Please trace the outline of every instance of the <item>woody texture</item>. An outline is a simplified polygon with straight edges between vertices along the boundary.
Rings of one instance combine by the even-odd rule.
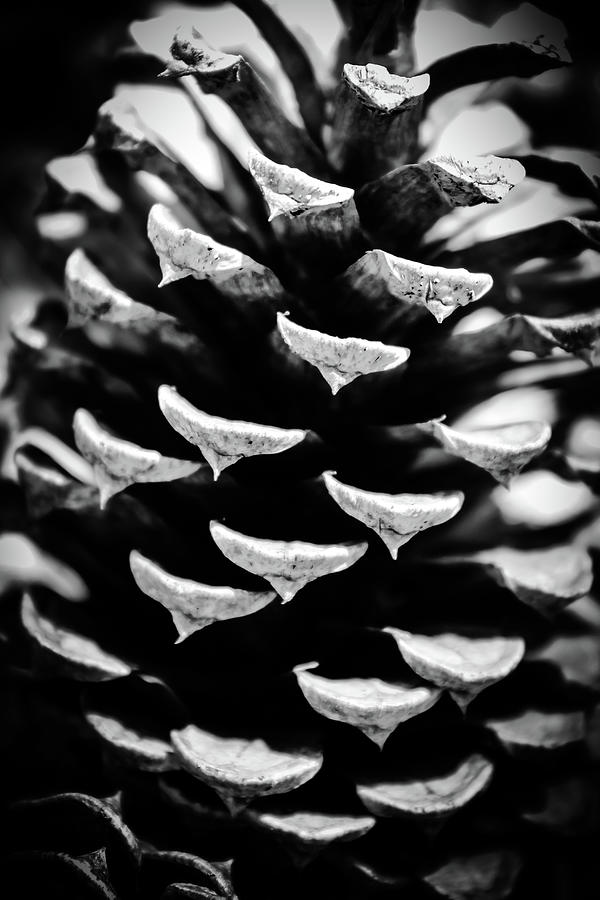
[[[2,407],[6,444],[3,481],[0,650],[3,676],[5,809],[0,876],[12,896],[89,900],[289,900],[386,897],[413,900],[586,900],[598,887],[600,615],[594,581],[600,547],[599,184],[583,147],[561,152],[525,125],[487,152],[485,104],[500,106],[507,81],[528,93],[574,67],[567,46],[544,34],[467,46],[419,63],[414,44],[424,21],[443,46],[445,10],[437,3],[335,0],[340,36],[329,58],[315,52],[319,12],[300,31],[268,0],[238,0],[235,5],[272,49],[269,66],[243,46],[214,47],[188,9],[162,55],[137,42],[126,48],[129,92],[119,89],[98,110],[93,134],[72,159],[94,175],[93,191],[68,181],[64,159],[48,166],[35,264],[48,278],[43,296],[13,323]],[[180,149],[176,115],[159,135],[139,97],[149,87],[190,116],[222,175],[218,185]],[[532,222],[517,211],[541,190],[547,213]],[[475,149],[462,155],[442,140],[456,115],[463,145]],[[27,572],[10,558],[16,547],[27,554]]]

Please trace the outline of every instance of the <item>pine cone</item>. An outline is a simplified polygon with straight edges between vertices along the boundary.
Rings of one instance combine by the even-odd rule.
[[[598,281],[598,180],[584,172],[589,154],[543,147],[502,101],[509,75],[560,90],[569,52],[544,38],[469,46],[420,66],[412,36],[456,37],[442,8],[417,14],[418,3],[337,2],[344,32],[331,61],[317,65],[313,46],[262,0],[236,2],[271,45],[278,61],[212,48],[201,27],[226,12],[197,12],[198,27],[181,26],[173,40],[158,90],[164,110],[181,110],[203,135],[201,164],[180,147],[177,125],[169,136],[152,131],[146,82],[162,65],[139,46],[128,70],[142,82],[102,105],[92,140],[70,161],[49,166],[47,197],[38,218],[40,264],[63,286],[14,327],[5,394],[10,412],[2,566],[7,832],[1,877],[27,896],[130,898],[337,898],[378,896],[472,898],[591,897],[598,831],[598,690],[600,686],[600,616],[592,584],[599,539],[600,425],[594,399],[600,316],[592,296]],[[515,229],[514,220],[540,193],[554,197],[536,223]],[[476,152],[466,159],[443,147],[475,123]],[[491,155],[494,121],[511,158]],[[73,174],[85,169],[96,181],[78,188]]]

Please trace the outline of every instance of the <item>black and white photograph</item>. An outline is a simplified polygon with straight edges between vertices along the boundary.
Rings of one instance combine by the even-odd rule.
[[[1,13],[0,48],[4,74],[0,177],[0,894],[5,900],[596,900],[600,895],[600,56],[594,4],[553,0],[97,0],[9,1]]]

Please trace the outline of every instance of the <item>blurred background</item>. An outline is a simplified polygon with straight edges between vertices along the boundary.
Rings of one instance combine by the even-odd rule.
[[[195,20],[211,41],[228,49],[242,49],[266,77],[274,63],[251,22],[231,3],[159,3],[146,0],[105,0],[78,8],[64,0],[49,4],[24,1],[6,6],[0,43],[5,75],[3,135],[0,160],[0,357],[6,355],[8,319],[25,311],[41,293],[59,289],[38,267],[39,233],[35,215],[45,191],[44,169],[49,160],[78,151],[92,131],[97,108],[120,84],[143,80],[148,84],[161,66],[143,72],[125,48],[134,46],[130,24],[139,47],[153,54],[166,51],[177,22]],[[495,114],[463,120],[458,114],[436,146],[437,152],[475,153],[519,150],[526,139],[537,145],[589,148],[590,154],[583,166],[589,170],[600,142],[600,66],[591,5],[579,1],[540,0],[534,5],[505,0],[424,0],[416,25],[417,63],[422,68],[434,59],[471,44],[535,36],[541,32],[558,40],[565,36],[575,66],[550,72],[531,80],[506,78],[493,85],[478,86],[477,103],[495,103]],[[275,5],[299,33],[305,27],[307,49],[317,61],[332,52],[338,33],[337,11],[332,0],[275,0]],[[187,156],[208,182],[218,180],[209,156],[199,151],[197,137],[191,136]],[[174,117],[165,100],[152,103],[151,95],[137,95],[155,119]],[[565,209],[551,210],[542,195],[535,216],[540,220],[540,202],[548,207],[546,217],[568,213]],[[432,10],[447,9],[446,18],[433,20]],[[514,228],[535,224],[525,220],[511,223]],[[238,141],[238,154],[244,157],[244,145]],[[187,140],[182,127],[180,144]],[[457,114],[463,99],[457,97]]]
[[[97,106],[111,94],[120,72],[114,53],[129,40],[128,25],[134,20],[153,17],[184,4],[149,2],[145,0],[105,0],[78,8],[66,0],[48,4],[24,1],[5,6],[0,45],[5,74],[3,144],[0,153],[0,184],[3,220],[15,229],[27,227],[32,205],[41,191],[43,166],[50,157],[72,152],[83,143],[91,131]],[[541,109],[538,95],[545,87],[517,80],[501,88],[521,115],[539,117],[535,124],[539,137],[544,131],[562,135],[564,142],[596,147],[600,133],[600,62],[593,19],[593,5],[579,0],[540,0],[525,11],[520,20],[530,18],[535,26],[536,10],[563,20],[568,36],[568,45],[577,67],[553,76],[554,91],[548,91],[548,103]],[[275,6],[317,36],[321,25],[325,44],[330,40],[335,13],[330,0],[275,0]],[[424,0],[420,8],[446,7],[475,22],[490,26],[502,15],[521,6],[513,0]],[[211,9],[212,17],[230,23],[233,3],[186,3],[189,16]],[[427,36],[440,49],[461,40],[461,20],[455,17],[452,34],[446,29]]]

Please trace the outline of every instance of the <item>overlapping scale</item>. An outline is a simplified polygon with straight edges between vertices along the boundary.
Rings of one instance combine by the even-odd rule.
[[[86,896],[180,898],[339,897],[345,872],[368,890],[497,900],[550,879],[526,842],[550,832],[571,880],[597,825],[597,749],[592,726],[600,683],[598,606],[595,595],[597,459],[566,438],[580,416],[593,413],[600,320],[592,298],[598,275],[589,259],[598,252],[597,185],[575,162],[557,160],[534,142],[454,156],[432,148],[436,116],[480,82],[563,69],[568,54],[547,40],[481,44],[436,60],[416,75],[411,42],[417,4],[337,3],[345,29],[337,58],[325,72],[308,41],[263,0],[240,0],[237,5],[271,43],[290,84],[283,91],[248,48],[212,49],[206,12],[175,34],[164,75],[192,101],[220,161],[223,189],[209,191],[184,164],[176,146],[157,137],[131,107],[115,97],[103,105],[85,159],[101,183],[95,199],[56,179],[38,228],[54,277],[65,275],[65,303],[45,302],[15,330],[8,387],[25,437],[8,465],[19,475],[18,504],[8,490],[3,529],[19,526],[42,561],[34,591],[17,598],[25,579],[0,562],[7,611],[1,622],[3,661],[15,693],[8,714],[23,751],[9,795],[25,786],[32,761],[48,762],[49,797],[10,808],[10,876],[37,891],[50,878]],[[538,384],[552,417],[514,410],[466,427],[463,420],[511,387]],[[519,202],[537,179],[581,201],[540,222],[518,221]],[[541,466],[586,491],[584,505],[545,516],[548,497],[534,490]],[[455,242],[464,220],[470,237],[500,203],[515,216],[510,228]],[[250,155],[227,144],[225,103],[239,120]],[[24,735],[14,709],[23,706],[34,725]],[[582,840],[582,850],[562,850],[561,835]],[[365,528],[380,536],[393,561]]]

